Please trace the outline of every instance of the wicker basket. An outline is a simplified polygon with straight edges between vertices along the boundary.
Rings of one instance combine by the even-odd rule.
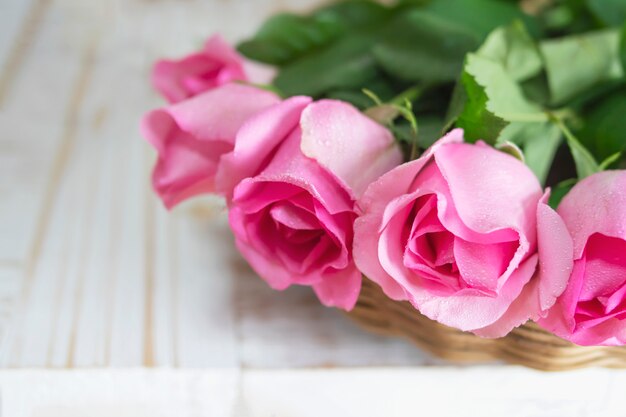
[[[482,362],[500,360],[546,371],[558,371],[593,366],[620,368],[626,368],[626,347],[584,347],[575,345],[547,332],[530,322],[514,330],[504,338],[496,339],[486,339],[442,325],[420,314],[407,302],[394,301],[385,296],[379,286],[368,279],[363,279],[363,287],[356,306],[348,315],[366,329],[380,334],[406,337],[420,347],[439,357],[456,362]]]

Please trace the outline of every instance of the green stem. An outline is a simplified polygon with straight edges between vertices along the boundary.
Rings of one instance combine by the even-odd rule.
[[[390,101],[391,104],[402,105],[404,104],[406,100],[410,101],[410,102],[414,101],[420,97],[426,90],[428,86],[421,84],[412,87],[404,91],[395,97]]]
[[[555,113],[547,112],[549,119],[559,127],[567,142],[576,166],[577,174],[580,180],[584,178],[600,171],[600,166],[592,155],[582,144],[570,130],[564,122],[563,116]]]

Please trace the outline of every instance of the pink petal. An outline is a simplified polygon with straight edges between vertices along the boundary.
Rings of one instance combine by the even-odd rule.
[[[406,292],[383,268],[380,263],[378,247],[379,237],[378,232],[383,226],[383,215],[389,202],[411,191],[410,189],[416,175],[431,158],[433,152],[445,144],[463,142],[463,132],[459,129],[455,129],[438,141],[418,159],[401,165],[384,174],[369,186],[357,203],[357,207],[362,214],[355,222],[354,255],[356,264],[366,276],[381,286],[386,295],[393,299],[398,300],[406,299]]]
[[[238,202],[253,184],[270,182],[292,184],[305,190],[315,199],[321,202],[330,214],[352,211],[353,203],[346,191],[321,167],[313,160],[304,156],[300,150],[300,133],[297,128],[279,147],[272,159],[262,172],[252,178],[245,179],[235,190],[233,202]]]
[[[567,226],[574,242],[574,258],[579,259],[582,255],[587,241],[592,234],[597,233],[626,240],[626,170],[619,171],[606,171],[589,176],[578,183],[564,198],[558,208],[558,212]]]
[[[260,253],[252,246],[246,243],[242,238],[243,234],[236,234],[235,242],[239,251],[258,275],[270,285],[274,290],[283,290],[289,287],[292,282],[292,278],[291,274],[283,265],[273,258]],[[229,221],[233,230],[237,229],[240,221],[241,214],[231,209],[229,212]]]
[[[312,286],[314,290],[320,300],[325,306],[336,307],[349,311],[353,308],[357,301],[360,292],[362,276],[360,271],[355,267],[351,267],[333,273],[329,272],[325,274],[322,281]]]
[[[481,289],[485,291],[496,291],[498,288],[498,280],[507,270],[519,245],[517,241],[508,242],[485,244],[470,242],[457,237],[454,241],[454,255],[460,274],[463,278],[471,287]]]
[[[539,285],[540,281],[537,279],[532,279],[523,289],[521,293],[511,304],[504,314],[497,320],[493,323],[482,328],[473,330],[473,333],[479,336],[487,338],[497,338],[505,336],[513,329],[527,322],[540,308],[538,301]],[[525,261],[521,268],[529,267],[532,265],[537,266],[537,254]]]
[[[302,152],[307,156],[314,159],[340,180],[345,187],[355,196],[360,196],[371,182],[390,169],[402,163],[402,156],[399,148],[395,143],[393,136],[386,128],[367,117],[351,105],[343,102],[332,100],[322,100],[311,104],[302,113],[301,123],[302,133]]]
[[[278,97],[271,93],[251,87],[233,84],[219,88],[174,105],[148,113],[142,121],[141,128],[143,136],[155,147],[159,156],[153,175],[154,186],[168,208],[189,197],[202,193],[214,191],[214,178],[221,156],[232,150],[236,133],[247,118],[261,110],[279,101]]]
[[[243,67],[243,58],[218,34],[208,39],[203,50],[186,56],[180,59],[174,60],[165,59],[157,62],[153,69],[151,78],[154,88],[158,91],[171,103],[176,103],[224,84],[238,80],[243,81],[247,80]]]
[[[537,204],[542,195],[541,186],[531,170],[520,161],[509,155],[487,146],[458,143],[442,147],[434,154],[437,164],[448,184],[458,215],[469,228],[481,233],[486,233],[499,229],[507,228],[519,231],[530,242],[535,242],[536,231],[535,222]]]
[[[586,259],[586,264],[585,277],[581,291],[580,300],[590,300],[595,298],[612,294],[624,285],[626,281],[626,241],[618,238],[610,237],[597,233],[590,236],[585,249]]]
[[[293,97],[289,99],[270,107],[251,118],[241,129],[237,135],[233,152],[223,157],[216,176],[216,188],[230,200],[235,186],[245,178],[253,177],[262,171],[268,163],[268,159],[276,150],[277,146],[288,138],[298,126],[302,111],[312,100],[307,97]]]
[[[243,57],[218,33],[210,37],[205,43],[203,51],[208,58],[225,66],[241,67],[243,63]],[[245,78],[239,79],[245,81]]]
[[[556,300],[566,289],[573,267],[573,243],[568,231],[561,217],[552,209],[548,205],[549,191],[544,196],[537,206],[537,228],[539,263],[538,276],[535,278],[539,281],[538,290],[539,304],[541,314],[553,306]],[[533,319],[538,318],[532,314]]]
[[[535,255],[529,258],[516,269],[500,290],[497,297],[481,296],[477,294],[475,290],[463,290],[453,295],[445,297],[434,296],[427,291],[420,288],[412,289],[410,302],[424,315],[443,324],[466,331],[476,331],[498,323],[492,330],[481,333],[486,337],[500,337],[506,334],[519,323],[511,317],[504,317],[500,323],[498,322],[510,308],[513,303],[520,295],[534,273],[537,265],[537,256]]]

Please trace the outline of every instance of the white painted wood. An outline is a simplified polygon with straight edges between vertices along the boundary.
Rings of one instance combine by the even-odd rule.
[[[313,417],[324,416],[360,417],[421,415],[439,417],[480,416],[538,417],[601,416],[621,417],[625,415],[626,399],[623,394],[626,387],[626,374],[607,370],[594,369],[563,373],[544,373],[516,367],[477,367],[464,369],[454,368],[319,370],[295,370],[275,371],[253,370],[244,373],[241,388],[241,408],[247,412],[240,414],[252,417],[281,416]]]
[[[588,416],[623,417],[626,403],[623,393],[626,388],[626,374],[597,369],[549,374],[513,367],[492,368],[477,367],[464,369],[452,368],[392,369],[388,368],[303,370],[127,370],[77,370],[69,371],[17,370],[0,372],[1,415],[13,417],[170,417],[269,417],[273,416],[304,417],[403,417],[409,415],[421,415],[436,417],[478,416],[543,417]]]
[[[0,109],[0,124],[2,131],[0,138],[0,215],[0,260],[25,262],[34,246],[39,226],[39,217],[47,203],[46,187],[57,180],[57,173],[65,143],[70,142],[68,111],[82,53],[85,41],[84,37],[68,39],[61,25],[72,25],[58,10],[51,9],[38,30],[39,35],[23,53],[24,57],[18,75],[12,78],[13,82]]]
[[[24,0],[20,1],[0,1],[0,69],[1,73],[0,80],[0,108],[8,89],[10,88],[24,57],[22,51],[28,48],[38,34],[38,28],[47,11],[50,2],[46,0]]]
[[[43,371],[22,370],[0,372],[0,415],[14,417],[168,417],[230,417],[236,400],[238,375],[237,370],[185,371],[160,370],[156,371],[134,370],[68,371]]]

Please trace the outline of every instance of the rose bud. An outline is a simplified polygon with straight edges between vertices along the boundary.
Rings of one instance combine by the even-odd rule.
[[[564,198],[558,208],[558,213],[563,219],[572,237],[574,246],[574,267],[566,289],[546,318],[540,321],[540,325],[559,336],[580,345],[626,345],[626,171],[605,171],[586,178],[577,184]]]
[[[295,97],[256,115],[239,132],[234,151],[225,156],[218,175],[219,184],[226,187],[225,194],[234,187],[229,204],[229,220],[236,239],[236,245],[255,271],[274,289],[282,290],[293,284],[311,286],[323,304],[350,310],[355,304],[360,291],[361,275],[352,258],[354,203],[370,182],[401,162],[401,153],[389,131],[365,116],[349,104],[332,100],[313,102],[307,97]]]
[[[362,215],[356,220],[354,254],[357,265],[366,276],[381,286],[386,295],[395,300],[407,300],[424,315],[443,324],[486,337],[500,337],[528,320],[541,317],[565,288],[572,262],[570,237],[558,215],[547,205],[540,184],[528,167],[518,160],[483,143],[471,144],[463,143],[463,130],[455,129],[437,142],[420,158],[395,168],[370,185],[358,203]]]
[[[202,50],[178,60],[170,60],[166,59],[158,61],[155,65],[152,72],[152,83],[155,89],[161,93],[170,103],[175,103],[225,84],[235,81],[247,81],[260,84],[268,83],[274,74],[272,69],[248,61],[239,54],[218,34],[208,39]]]
[[[199,194],[215,192],[215,176],[221,157],[232,150],[237,132],[247,119],[254,114],[280,101],[278,97],[272,93],[249,86],[234,84],[229,84],[199,95],[185,101],[148,113],[142,121],[141,128],[143,136],[154,146],[158,153],[158,159],[153,172],[153,186],[167,208],[171,208],[183,200]]]

